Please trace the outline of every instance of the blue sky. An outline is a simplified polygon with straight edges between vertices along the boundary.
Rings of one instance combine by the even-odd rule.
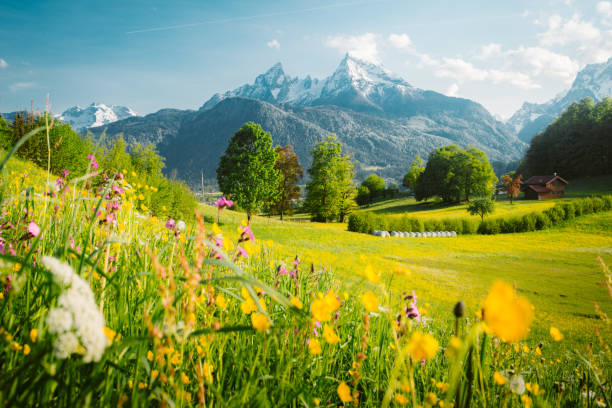
[[[96,102],[129,106],[142,115],[165,107],[198,109],[212,94],[241,86],[280,61],[288,75],[323,77],[331,74],[347,51],[366,59],[379,62],[417,87],[472,99],[481,103],[494,114],[509,117],[524,101],[543,102],[569,87],[577,71],[589,63],[602,62],[612,56],[612,3],[607,1],[574,0],[510,1],[317,0],[301,1],[228,0],[220,1],[27,1],[3,0],[0,7],[0,113],[29,107],[32,99],[38,108],[44,105],[45,94],[49,93],[53,112],[60,112],[71,106]]]

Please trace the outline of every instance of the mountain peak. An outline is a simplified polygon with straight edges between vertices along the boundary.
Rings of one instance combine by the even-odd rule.
[[[98,102],[93,102],[84,109],[77,105],[67,109],[59,116],[60,119],[69,124],[76,130],[79,131],[89,127],[100,126],[137,115],[131,108],[123,106],[113,105],[109,106]]]

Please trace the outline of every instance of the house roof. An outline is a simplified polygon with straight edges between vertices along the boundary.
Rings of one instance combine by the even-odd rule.
[[[527,181],[523,182],[524,185],[546,185],[546,184],[551,182],[556,179],[566,184],[568,184],[568,182],[559,176],[557,175],[546,175],[544,176],[534,176],[530,177]]]
[[[527,187],[538,193],[546,193],[551,192],[551,190],[543,186],[537,185],[530,185]]]

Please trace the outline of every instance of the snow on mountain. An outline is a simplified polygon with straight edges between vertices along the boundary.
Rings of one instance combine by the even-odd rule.
[[[542,131],[572,103],[577,102],[584,98],[589,97],[598,102],[604,98],[612,95],[612,57],[607,62],[588,65],[578,73],[571,87],[547,102],[541,104],[525,102],[506,122],[518,135],[521,140],[528,142],[537,134]]]
[[[283,70],[281,63],[276,64],[263,74],[257,76],[253,84],[247,84],[223,94],[216,94],[202,106],[203,110],[210,109],[222,100],[231,97],[243,97],[257,99],[276,104],[286,103],[294,105],[319,105],[328,100],[350,90],[359,94],[365,98],[382,94],[382,89],[389,88],[394,88],[401,93],[410,93],[415,89],[402,79],[394,75],[380,65],[358,59],[347,54],[333,74],[323,80],[313,79],[309,76],[303,79],[287,76]]]
[[[105,125],[113,122],[137,115],[132,109],[124,106],[99,104],[95,102],[85,108],[78,106],[71,107],[63,112],[58,118],[69,124],[77,131],[92,127]]]

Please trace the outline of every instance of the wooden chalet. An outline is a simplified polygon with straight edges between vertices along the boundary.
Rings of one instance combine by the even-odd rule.
[[[564,196],[564,192],[568,182],[555,173],[554,175],[540,176],[532,176],[526,181],[522,183],[521,188],[525,195],[525,199],[543,200],[548,199],[559,198]]]

